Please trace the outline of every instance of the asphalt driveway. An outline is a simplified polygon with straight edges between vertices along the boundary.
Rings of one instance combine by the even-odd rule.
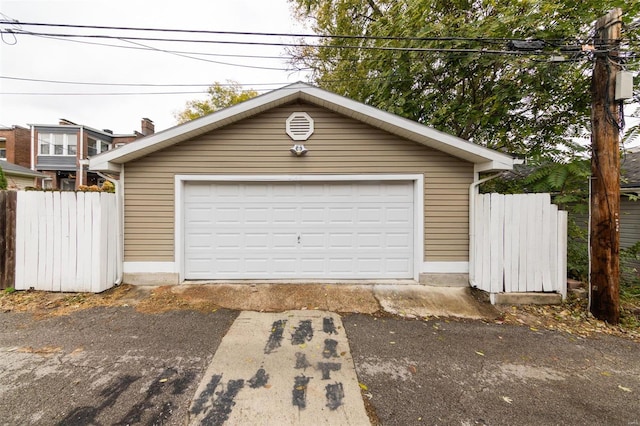
[[[0,313],[0,425],[99,425],[156,424],[175,425],[184,424],[190,402],[194,395],[201,377],[223,336],[237,316],[237,312],[222,310],[206,314],[190,311],[176,311],[159,314],[140,314],[132,308],[93,308],[69,315],[36,320],[29,314]]]
[[[374,421],[387,425],[535,425],[640,425],[640,344],[616,337],[580,338],[564,333],[472,320],[410,320],[354,314],[341,316],[366,404]],[[188,420],[187,412],[201,380],[223,337],[239,313],[222,309],[206,313],[187,310],[148,314],[139,313],[132,307],[94,308],[39,320],[25,313],[0,313],[0,424],[15,425],[98,425],[151,424],[182,425]]]

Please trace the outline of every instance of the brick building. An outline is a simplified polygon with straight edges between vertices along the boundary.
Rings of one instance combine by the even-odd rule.
[[[41,182],[41,187],[68,190],[75,190],[81,185],[99,185],[102,180],[96,173],[88,172],[86,166],[88,157],[114,149],[147,135],[153,134],[155,130],[153,122],[147,118],[143,118],[141,124],[141,132],[135,131],[130,134],[115,134],[109,129],[100,130],[75,123],[62,118],[57,125],[31,124],[29,134],[30,159],[28,166],[47,175]]]
[[[0,159],[10,163],[25,167],[30,167],[31,165],[30,143],[31,139],[29,129],[20,126],[2,127],[0,125]]]

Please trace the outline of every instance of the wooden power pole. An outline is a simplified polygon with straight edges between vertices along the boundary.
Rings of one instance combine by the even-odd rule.
[[[618,107],[615,101],[615,84],[616,74],[620,69],[617,59],[621,34],[622,12],[621,8],[616,8],[597,20],[595,28],[596,35],[594,44],[595,52],[595,63],[591,82],[592,102],[592,172],[591,187],[592,191],[591,204],[591,298],[590,311],[597,318],[616,325],[619,321],[619,289],[620,263],[619,259],[620,169]]]

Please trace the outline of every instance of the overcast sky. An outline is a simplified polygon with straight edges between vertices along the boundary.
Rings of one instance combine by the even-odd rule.
[[[157,131],[176,125],[174,113],[184,107],[186,100],[207,98],[203,93],[209,84],[234,80],[260,91],[277,88],[289,83],[307,80],[304,73],[291,71],[283,47],[141,41],[136,42],[156,49],[185,51],[190,58],[150,49],[130,49],[144,46],[117,39],[60,39],[42,36],[4,34],[0,46],[0,110],[0,125],[57,124],[60,117],[101,130],[107,128],[117,133],[129,133],[140,128],[141,117],[147,117],[154,121]],[[288,0],[78,0],[74,1],[60,0],[35,1],[31,0],[0,0],[0,14],[25,23],[33,22],[105,26],[278,33],[309,32],[292,17]],[[150,37],[286,43],[294,40],[280,37],[257,37],[145,32],[85,30],[65,28],[2,25],[3,29],[14,28],[35,32]],[[6,77],[29,79],[95,83],[138,84],[200,84],[196,87],[164,87],[76,85],[13,80]],[[163,95],[109,95],[105,93],[186,92],[194,93]],[[228,55],[270,56],[276,59],[217,56]],[[116,45],[121,47],[102,46],[85,42]],[[50,95],[28,95],[24,93],[37,93]],[[85,95],[67,95],[80,92]],[[241,65],[226,65],[219,62]]]

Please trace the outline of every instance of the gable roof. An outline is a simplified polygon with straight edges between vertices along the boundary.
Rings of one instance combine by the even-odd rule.
[[[178,143],[258,114],[270,109],[299,100],[313,104],[360,121],[377,128],[473,163],[477,172],[512,169],[514,164],[519,162],[508,155],[481,146],[421,124],[381,110],[308,84],[299,82],[292,84],[202,117],[138,140],[125,146],[90,158],[89,169],[95,171],[120,173],[121,165]]]
[[[47,175],[30,169],[22,166],[5,161],[0,162],[0,167],[3,171],[5,175],[13,176],[30,177],[47,177]]]

